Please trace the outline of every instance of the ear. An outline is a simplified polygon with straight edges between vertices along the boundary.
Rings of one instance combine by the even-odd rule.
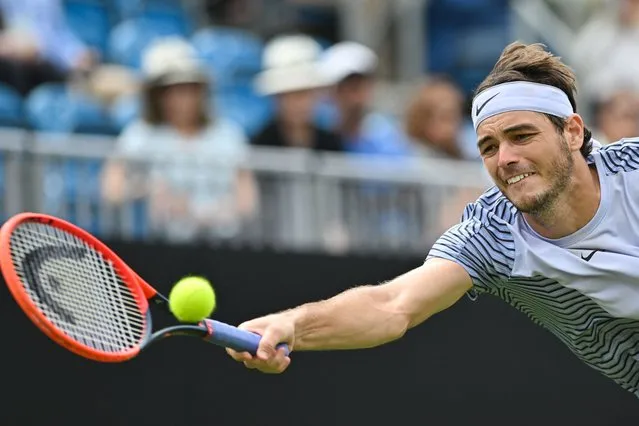
[[[566,124],[564,128],[564,136],[572,152],[573,151],[579,151],[583,143],[584,131],[584,124],[583,120],[579,114],[573,114],[566,118]]]

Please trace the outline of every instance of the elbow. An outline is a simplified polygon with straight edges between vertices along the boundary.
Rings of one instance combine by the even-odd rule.
[[[386,331],[385,335],[388,339],[385,343],[394,341],[402,338],[413,325],[413,316],[407,308],[401,301],[401,297],[399,295],[387,294],[383,310],[387,313],[385,323]]]
[[[401,315],[397,322],[397,324],[394,330],[392,341],[398,340],[402,338],[407,332],[411,328],[409,316]]]
[[[434,314],[433,310],[427,308],[423,305],[415,302],[415,298],[409,294],[401,291],[391,296],[387,301],[387,312],[391,313],[392,320],[388,321],[390,327],[392,327],[392,340],[396,340],[403,337],[408,331],[425,321]]]
[[[409,318],[403,315],[394,315],[392,319],[386,322],[385,329],[383,336],[374,346],[378,346],[387,344],[398,340],[402,338],[410,328],[409,323]]]

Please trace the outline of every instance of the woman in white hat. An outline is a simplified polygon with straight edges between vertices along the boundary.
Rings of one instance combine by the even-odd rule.
[[[212,115],[209,110],[209,83],[206,72],[202,69],[190,44],[179,38],[167,38],[155,42],[143,55],[142,69],[146,78],[142,95],[143,105],[142,117],[125,128],[119,138],[116,149],[117,158],[127,157],[128,161],[138,159],[142,167],[149,166],[142,185],[137,188],[132,187],[132,180],[127,178],[122,160],[112,162],[106,170],[103,186],[106,199],[120,204],[124,200],[143,196],[148,198],[151,223],[154,229],[174,240],[190,240],[196,237],[231,237],[236,235],[242,219],[254,213],[256,201],[256,191],[252,175],[244,166],[248,148],[248,141],[242,129],[236,124]],[[133,167],[129,162],[128,172],[140,171],[141,167]]]
[[[314,111],[321,93],[321,89],[327,86],[326,80],[318,69],[317,60],[321,52],[321,46],[310,37],[302,35],[284,35],[274,39],[266,46],[263,58],[264,70],[256,77],[256,89],[263,95],[276,97],[277,115],[252,140],[253,145],[270,146],[294,147],[325,151],[342,151],[343,147],[339,136],[335,133],[324,130],[315,125],[313,121]]]

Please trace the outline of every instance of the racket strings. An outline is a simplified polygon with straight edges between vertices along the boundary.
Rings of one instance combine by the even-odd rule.
[[[75,340],[91,348],[106,352],[122,352],[139,345],[145,333],[146,321],[134,294],[123,280],[113,264],[98,251],[76,236],[50,225],[28,221],[16,228],[11,237],[11,254],[14,266],[26,292],[38,308],[53,325]]]

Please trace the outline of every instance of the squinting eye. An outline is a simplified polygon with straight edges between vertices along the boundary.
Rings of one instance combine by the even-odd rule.
[[[481,155],[484,156],[490,155],[495,152],[496,146],[494,145],[484,146],[480,151]]]
[[[517,141],[523,141],[529,138],[532,135],[526,134],[521,134],[514,136],[514,138]]]

